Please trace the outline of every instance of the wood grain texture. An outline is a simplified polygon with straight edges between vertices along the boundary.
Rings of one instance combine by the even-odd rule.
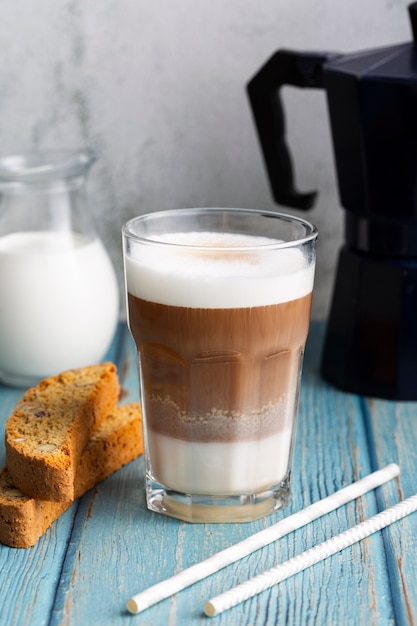
[[[204,600],[281,562],[410,495],[417,491],[417,403],[394,403],[365,399],[338,391],[321,380],[318,374],[324,325],[314,322],[306,352],[293,470],[291,503],[285,511],[249,524],[188,524],[146,511],[143,490],[143,459],[137,459],[88,493],[58,520],[32,549],[18,550],[0,546],[0,622],[3,626],[48,626],[111,625],[194,626],[212,623],[201,613]],[[378,533],[212,620],[216,626],[376,625],[380,626],[417,624],[417,545],[417,514]],[[124,603],[130,596],[238,541],[390,462],[398,462],[402,470],[399,479],[351,503],[136,616],[127,614]],[[117,363],[121,380],[123,403],[138,399],[137,364],[133,342],[122,324],[108,357]],[[2,424],[22,394],[18,390],[0,389]]]

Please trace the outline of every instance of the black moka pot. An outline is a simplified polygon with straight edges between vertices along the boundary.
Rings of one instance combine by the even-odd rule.
[[[415,42],[347,55],[327,53],[304,53],[281,50],[274,54],[248,84],[248,93],[275,202],[306,211],[314,205],[316,193],[300,193],[295,190],[290,156],[285,141],[284,116],[278,89],[285,84],[307,88],[321,88],[326,91],[341,205],[345,210],[345,243],[340,252],[332,303],[322,358],[322,374],[325,379],[343,390],[369,396],[399,400],[417,400],[417,46]],[[417,3],[412,3],[409,10],[414,37],[417,41]]]

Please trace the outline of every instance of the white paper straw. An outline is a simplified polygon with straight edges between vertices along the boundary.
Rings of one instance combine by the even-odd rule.
[[[167,579],[131,597],[125,605],[130,613],[136,614],[142,611],[231,564],[259,549],[294,531],[379,486],[399,475],[400,471],[398,465],[390,464],[384,468],[376,471],[350,485],[261,531],[236,544],[229,547]]]
[[[271,569],[207,601],[204,606],[204,611],[207,616],[217,615],[237,605],[288,578],[369,536],[417,510],[417,494],[399,503],[331,538]]]

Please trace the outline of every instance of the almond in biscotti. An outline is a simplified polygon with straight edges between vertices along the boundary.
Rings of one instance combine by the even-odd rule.
[[[93,433],[114,408],[118,400],[120,391],[116,367],[112,362],[69,370],[41,381],[39,385],[27,391],[6,424],[6,463],[15,487],[33,498],[54,501],[70,501],[74,499],[74,481],[76,469],[85,446]]]

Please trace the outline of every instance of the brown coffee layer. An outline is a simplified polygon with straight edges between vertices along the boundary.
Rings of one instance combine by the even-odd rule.
[[[277,305],[232,309],[200,309],[170,306],[144,301],[129,294],[129,325],[138,348],[147,427],[166,435],[192,441],[227,441],[263,438],[282,429],[287,398],[296,397],[303,350],[308,331],[311,305],[311,294],[299,299]]]

